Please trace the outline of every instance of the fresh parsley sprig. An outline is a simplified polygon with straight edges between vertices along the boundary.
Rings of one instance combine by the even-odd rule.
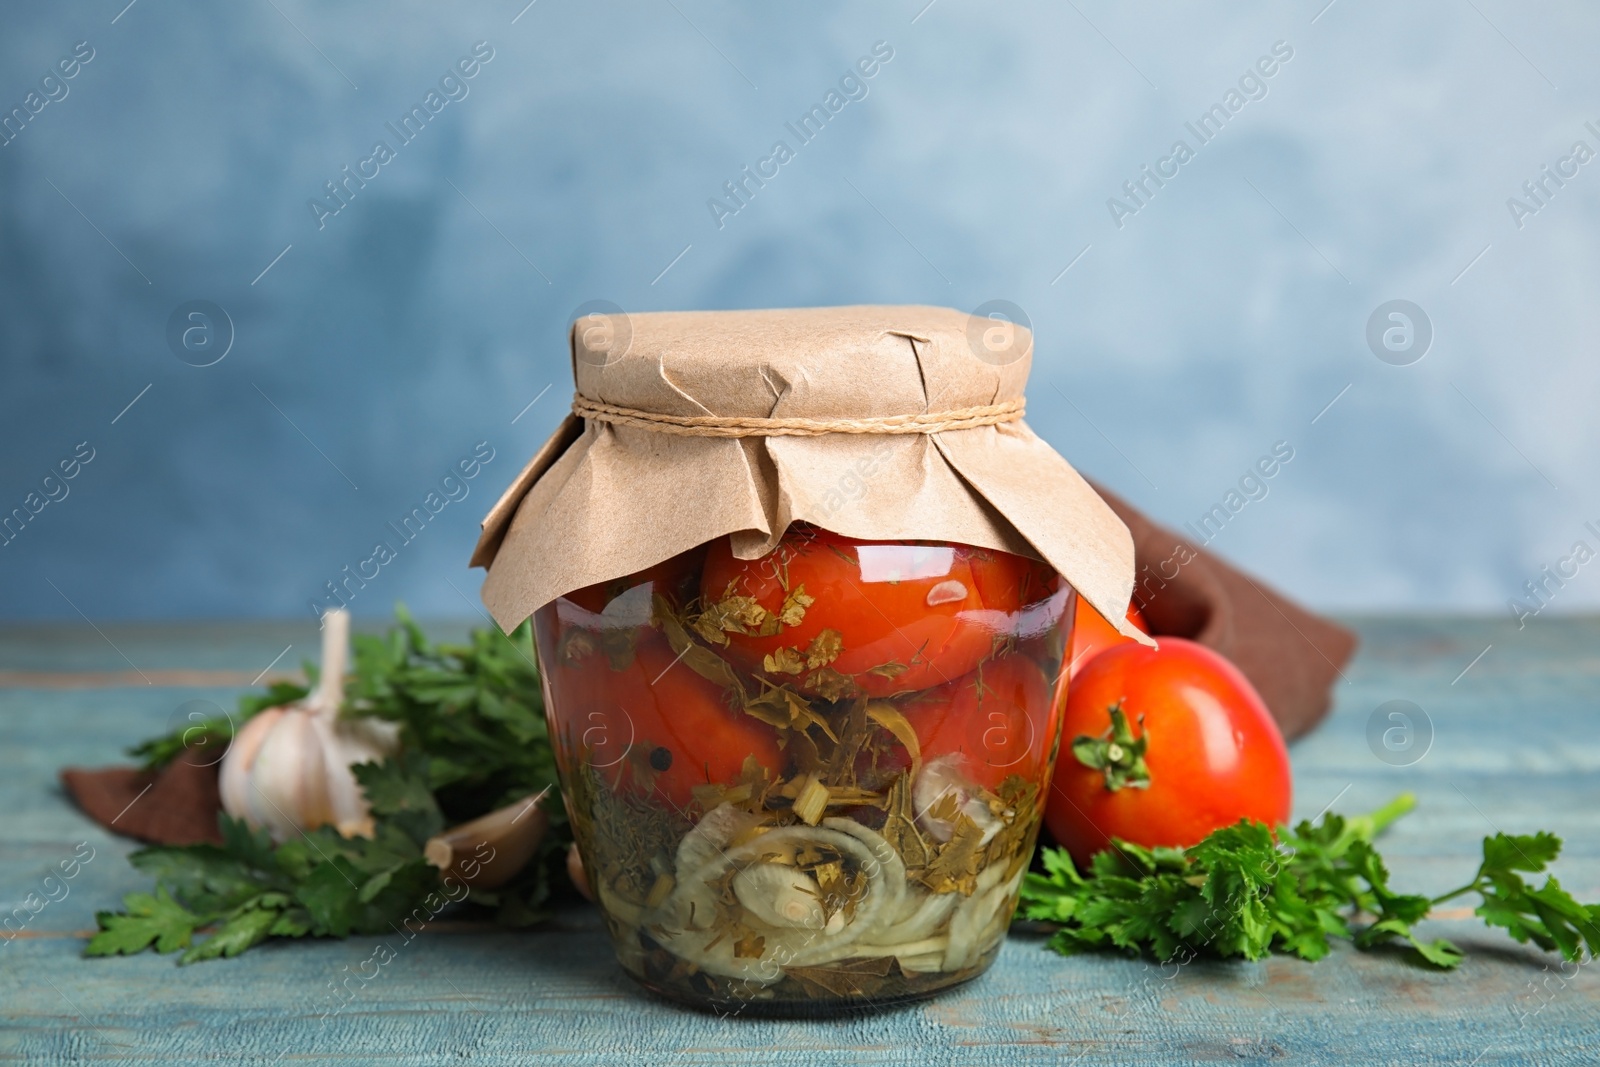
[[[454,822],[467,820],[549,787],[553,799],[558,789],[555,760],[548,736],[541,685],[529,621],[505,635],[497,629],[474,629],[465,645],[433,644],[402,606],[397,609],[398,624],[384,637],[354,636],[354,669],[345,689],[351,711],[400,723],[403,747],[428,754],[430,783],[447,817]],[[559,803],[546,807],[553,818],[565,818]]]
[[[396,760],[358,765],[354,770],[370,801],[377,829],[373,838],[345,838],[327,826],[275,846],[265,831],[252,830],[241,821],[221,815],[223,844],[149,847],[131,854],[132,865],[157,879],[156,892],[127,894],[123,913],[99,912],[100,931],[87,943],[87,956],[135,953],[153,945],[161,953],[185,949],[181,963],[236,955],[270,937],[343,936],[386,932],[406,919],[427,895],[441,889],[440,871],[424,860],[423,845],[444,823],[428,789],[426,757],[411,756]],[[205,927],[216,927],[209,937],[195,943],[194,935]]]
[[[1183,963],[1197,955],[1258,959],[1275,952],[1315,961],[1329,954],[1332,936],[1349,940],[1361,950],[1402,939],[1427,963],[1443,969],[1458,965],[1464,954],[1446,939],[1422,940],[1413,928],[1440,904],[1471,893],[1482,898],[1476,912],[1486,923],[1505,928],[1518,941],[1558,951],[1569,961],[1600,953],[1600,905],[1581,905],[1550,876],[1537,888],[1520,875],[1542,873],[1559,854],[1561,841],[1549,833],[1485,837],[1482,863],[1471,882],[1438,897],[1400,893],[1390,887],[1388,870],[1372,843],[1378,833],[1415,806],[1415,798],[1406,793],[1368,816],[1347,818],[1334,814],[1273,833],[1265,825],[1246,821],[1215,831],[1190,849],[1143,848],[1123,841],[1094,857],[1087,872],[1080,873],[1064,849],[1041,850],[1042,873],[1029,873],[1021,889],[1019,917],[1058,925],[1047,946],[1063,954],[1114,949]]]

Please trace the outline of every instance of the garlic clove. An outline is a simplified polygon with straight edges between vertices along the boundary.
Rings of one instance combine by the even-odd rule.
[[[913,804],[917,813],[917,822],[930,839],[942,844],[951,840],[955,826],[951,820],[935,817],[932,813],[947,797],[952,800],[958,812],[971,818],[983,832],[978,844],[985,845],[999,832],[1003,824],[990,810],[981,794],[981,790],[961,768],[961,762],[968,757],[956,753],[929,761],[917,776],[913,786]]]
[[[250,772],[260,748],[278,720],[285,714],[286,708],[266,708],[244,723],[236,733],[221,764],[219,774],[219,791],[223,809],[232,816],[250,821]]]
[[[426,842],[424,853],[429,863],[475,888],[496,889],[512,880],[533,857],[548,828],[548,815],[539,805],[545,794],[545,790],[435,836]]]
[[[828,919],[820,903],[821,891],[816,881],[809,875],[786,865],[774,863],[756,863],[740,871],[733,879],[732,886],[738,900],[752,917],[769,926],[781,928],[822,929],[827,927]]]
[[[316,777],[320,787],[324,807],[321,813],[322,821],[336,826],[358,822],[367,814],[362,794],[347,761],[349,755],[335,735],[335,723],[327,714],[303,713],[309,723],[315,744],[321,756],[323,771]]]
[[[311,829],[331,821],[327,782],[328,774],[323,748],[318,739],[313,718],[300,708],[286,710],[263,742],[249,771],[248,809],[256,824],[266,826],[278,841],[286,840],[302,829]]]
[[[399,724],[373,719],[336,719],[324,714],[313,714],[312,719],[324,756],[330,821],[337,827],[348,825],[369,827],[361,836],[371,836],[369,807],[360,784],[351,769],[353,765],[382,759],[398,751]]]
[[[575,842],[569,846],[566,866],[569,877],[577,891],[584,897],[590,901],[594,901],[594,893],[588,881],[581,855]]]

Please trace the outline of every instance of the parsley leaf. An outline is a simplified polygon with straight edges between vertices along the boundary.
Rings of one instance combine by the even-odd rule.
[[[88,956],[103,956],[138,952],[154,943],[158,952],[167,953],[189,945],[194,931],[205,920],[174,900],[164,886],[154,895],[143,893],[128,894],[124,899],[125,913],[100,912],[97,916],[101,930],[91,938],[85,951]]]
[[[179,962],[187,963],[220,957],[232,957],[265,940],[280,916],[280,909],[268,907],[251,907],[238,910],[230,915],[218,930],[204,941],[189,948]]]
[[[428,785],[427,759],[413,752],[392,760],[357,765],[352,769],[365,794],[375,819],[384,819],[401,830],[419,846],[441,830],[444,822],[438,805]]]
[[[1471,883],[1437,898],[1394,891],[1387,867],[1371,842],[1386,826],[1415,806],[1408,793],[1368,816],[1349,818],[1334,814],[1273,833],[1263,824],[1244,822],[1217,830],[1189,850],[1149,850],[1121,841],[1092,859],[1087,873],[1080,873],[1064,849],[1043,849],[1040,858],[1043,873],[1029,873],[1022,884],[1018,915],[1059,926],[1047,946],[1061,953],[1114,948],[1183,963],[1199,954],[1257,959],[1274,952],[1316,961],[1330,952],[1330,937],[1349,939],[1359,950],[1402,939],[1429,965],[1446,969],[1458,966],[1464,954],[1446,939],[1421,940],[1412,929],[1437,905],[1471,892],[1483,898],[1475,913],[1512,936],[1575,960],[1600,953],[1600,905],[1579,904],[1553,877],[1535,889],[1516,872],[1540,873],[1559,855],[1561,842],[1551,834],[1497,835],[1483,840],[1483,861]]]
[[[1600,954],[1600,905],[1583,906],[1564,890],[1554,877],[1548,877],[1543,885],[1536,889],[1515,872],[1540,873],[1559,855],[1561,840],[1545,832],[1532,835],[1509,835],[1501,833],[1483,841],[1483,862],[1473,883],[1460,892],[1477,891],[1484,900],[1475,911],[1486,923],[1506,929],[1515,940],[1524,943],[1531,941],[1546,950],[1559,950],[1566,960],[1580,960],[1586,948],[1590,957]]]

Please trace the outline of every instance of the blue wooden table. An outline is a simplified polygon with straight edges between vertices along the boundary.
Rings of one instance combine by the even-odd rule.
[[[238,692],[290,644],[279,670],[315,648],[310,625],[0,630],[0,918],[9,913],[64,859],[93,855],[14,939],[0,942],[0,1060],[33,1063],[101,1062],[617,1064],[790,1063],[1020,1064],[1025,1063],[1589,1064],[1600,1061],[1600,977],[1490,931],[1459,911],[1425,924],[1426,935],[1452,937],[1470,956],[1456,973],[1423,971],[1397,952],[1359,954],[1341,947],[1325,962],[1193,963],[1176,970],[1115,957],[1059,958],[1015,933],[989,976],[937,1000],[890,1012],[816,1023],[697,1015],[644,998],[617,969],[593,911],[575,909],[526,934],[440,922],[406,945],[340,1014],[331,987],[374,954],[379,938],[269,945],[235,959],[179,968],[171,957],[89,960],[80,956],[94,913],[149,885],[123,858],[135,846],[85,821],[56,786],[57,767],[119,762],[122,748],[177,721],[186,701],[209,700],[230,709]],[[1365,810],[1410,789],[1421,806],[1383,839],[1398,886],[1439,893],[1468,879],[1484,833],[1551,829],[1568,842],[1558,875],[1584,901],[1600,897],[1600,620],[1538,620],[1523,631],[1496,620],[1357,619],[1364,648],[1340,685],[1334,716],[1294,748],[1297,815]],[[1369,743],[1369,719],[1388,700],[1412,701],[1431,725],[1431,743],[1398,753]]]

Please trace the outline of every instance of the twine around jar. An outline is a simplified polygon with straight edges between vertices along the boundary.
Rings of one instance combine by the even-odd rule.
[[[634,427],[672,435],[729,438],[785,436],[819,436],[829,434],[885,435],[930,434],[1002,424],[1021,420],[1026,405],[1022,397],[994,404],[917,414],[844,419],[774,418],[669,415],[595,401],[578,394],[572,403],[572,413],[593,422]]]

